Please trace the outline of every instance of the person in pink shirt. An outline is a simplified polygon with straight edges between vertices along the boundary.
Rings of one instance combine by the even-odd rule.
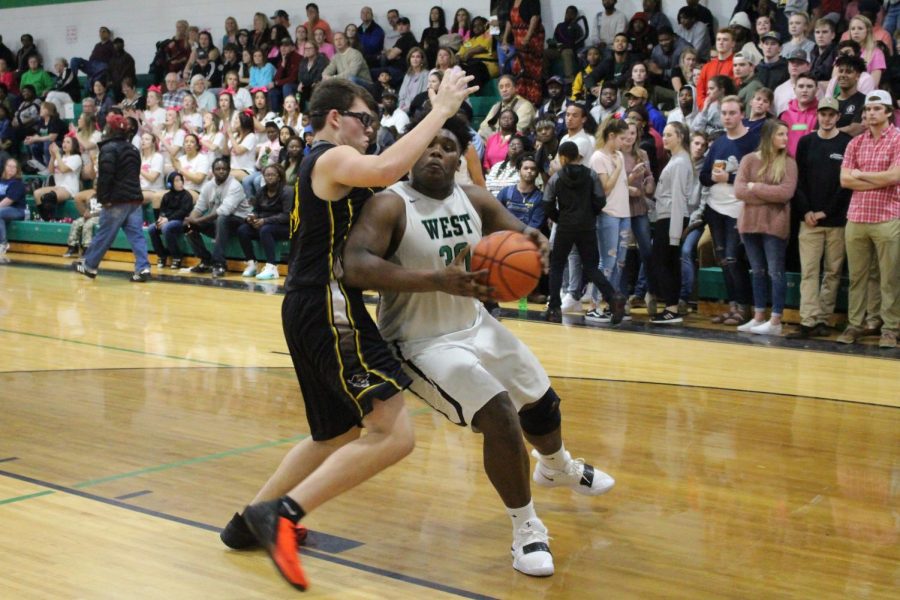
[[[787,152],[790,157],[794,157],[800,138],[814,131],[817,123],[817,112],[818,102],[816,97],[817,83],[814,77],[807,72],[798,76],[794,85],[796,98],[789,102],[788,109],[778,117],[789,126]]]

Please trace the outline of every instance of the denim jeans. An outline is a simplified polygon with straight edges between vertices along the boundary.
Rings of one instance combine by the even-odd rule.
[[[783,315],[786,291],[785,261],[787,244],[786,240],[768,234],[754,233],[748,233],[741,236],[751,267],[753,300],[755,310],[759,312],[763,311],[767,305],[768,293],[768,283],[771,279],[772,314]]]
[[[893,36],[894,31],[900,24],[900,3],[897,3],[890,5],[886,12],[883,23],[883,27],[887,32]]]
[[[560,308],[561,304],[560,293],[562,282],[562,275],[572,249],[576,250],[581,258],[589,281],[602,292],[608,302],[612,301],[615,291],[597,267],[599,260],[595,232],[590,230],[582,231],[567,231],[558,229],[555,236],[550,257],[550,289],[549,308]]]
[[[644,297],[648,290],[655,296],[659,293],[653,278],[647,276],[653,272],[648,270],[652,265],[652,243],[651,230],[652,226],[647,215],[631,216],[631,231],[637,246],[640,259],[640,266],[637,280],[634,291],[634,295],[640,298]]]
[[[258,229],[255,228],[248,223],[243,223],[238,227],[237,232],[244,255],[247,260],[255,260],[255,256],[251,240],[258,239],[263,248],[267,263],[276,264],[276,240],[287,240],[290,236],[288,224],[266,224]]]
[[[690,232],[683,241],[681,247],[681,284],[680,299],[686,301],[690,301],[693,295],[694,282],[695,278],[695,257],[700,238],[702,237],[703,231],[701,227]]]
[[[231,236],[244,221],[240,218],[232,215],[218,215],[215,221],[208,221],[198,226],[194,226],[187,236],[196,256],[200,257],[202,262],[224,268],[226,265],[225,248]],[[214,247],[211,255],[202,242],[202,234],[214,238]]]
[[[108,69],[108,64],[97,60],[86,60],[79,57],[75,57],[69,60],[69,66],[72,70],[75,76],[77,77],[79,70],[88,75],[90,84],[89,89],[92,87],[93,82],[105,73]]]
[[[246,197],[250,199],[254,198],[261,189],[264,184],[263,173],[260,171],[253,171],[245,177],[241,183]]]
[[[85,265],[92,270],[96,270],[106,252],[112,244],[120,227],[124,230],[135,257],[135,271],[139,272],[150,268],[146,242],[143,233],[143,211],[141,203],[105,204],[99,218],[99,227],[90,246],[85,253],[83,259]]]
[[[597,218],[598,225],[597,232],[600,253],[600,267],[604,275],[617,292],[623,293],[622,277],[628,246],[631,240],[631,234],[630,217],[619,218],[603,213]],[[594,301],[598,300],[596,289],[593,294]]]
[[[737,230],[737,219],[719,213],[708,206],[703,214],[709,226],[713,241],[716,258],[722,268],[726,291],[727,300],[743,306],[749,305],[751,301],[750,280],[748,273],[748,267],[742,247],[740,236]]]
[[[179,243],[180,238],[183,233],[183,224],[181,220],[171,220],[164,223],[161,229],[157,228],[155,223],[150,225],[148,232],[155,252],[159,258],[167,258],[169,255],[176,259],[182,259],[182,253]]]
[[[8,221],[24,220],[25,216],[25,209],[12,206],[8,206],[0,208],[0,244],[7,243],[8,239],[7,238],[6,226]]]
[[[30,144],[29,148],[32,158],[46,166],[48,166],[50,162],[50,141],[43,141],[41,142],[37,142]]]

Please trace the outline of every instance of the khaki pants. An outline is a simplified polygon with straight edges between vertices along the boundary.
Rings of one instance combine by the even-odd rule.
[[[878,223],[860,223],[848,222],[845,233],[850,286],[848,308],[848,320],[851,325],[862,327],[864,316],[870,326],[877,324],[875,317],[879,314],[886,328],[896,330],[900,325],[900,219]],[[876,289],[880,292],[880,311],[874,297]],[[880,279],[879,286],[875,287],[875,277]]]
[[[844,260],[845,248],[844,227],[811,227],[802,221],[799,233],[799,249],[801,269],[800,296],[800,309],[801,325],[812,327],[819,323],[830,324],[829,320],[833,313],[840,284],[840,278]],[[820,285],[820,271],[824,271],[822,275]]]

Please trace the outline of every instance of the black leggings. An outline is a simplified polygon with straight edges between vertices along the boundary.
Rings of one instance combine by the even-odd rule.
[[[670,245],[669,238],[670,218],[656,220],[654,228],[651,265],[658,292],[666,306],[674,306],[678,304],[681,284],[681,252],[680,245]],[[684,219],[683,230],[687,228],[688,219]]]
[[[616,293],[609,281],[599,269],[599,251],[597,245],[597,235],[595,229],[580,231],[566,231],[558,227],[555,237],[550,257],[550,289],[549,308],[561,308],[560,292],[562,285],[562,274],[568,262],[568,255],[574,245],[580,256],[584,273],[588,280],[594,284],[607,302],[611,302]]]

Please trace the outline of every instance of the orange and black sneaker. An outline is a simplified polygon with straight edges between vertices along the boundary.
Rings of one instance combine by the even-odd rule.
[[[235,513],[230,521],[225,527],[220,534],[220,538],[225,545],[234,550],[247,550],[254,549],[259,547],[256,537],[250,530],[243,516],[239,513]],[[303,524],[296,524],[296,536],[298,546],[305,544],[308,534],[308,530]]]
[[[276,567],[282,576],[294,587],[302,591],[306,590],[309,583],[301,564],[298,549],[298,533],[296,524],[288,518],[280,514],[281,500],[275,500],[247,506],[243,513],[243,518],[260,545],[267,550]]]

